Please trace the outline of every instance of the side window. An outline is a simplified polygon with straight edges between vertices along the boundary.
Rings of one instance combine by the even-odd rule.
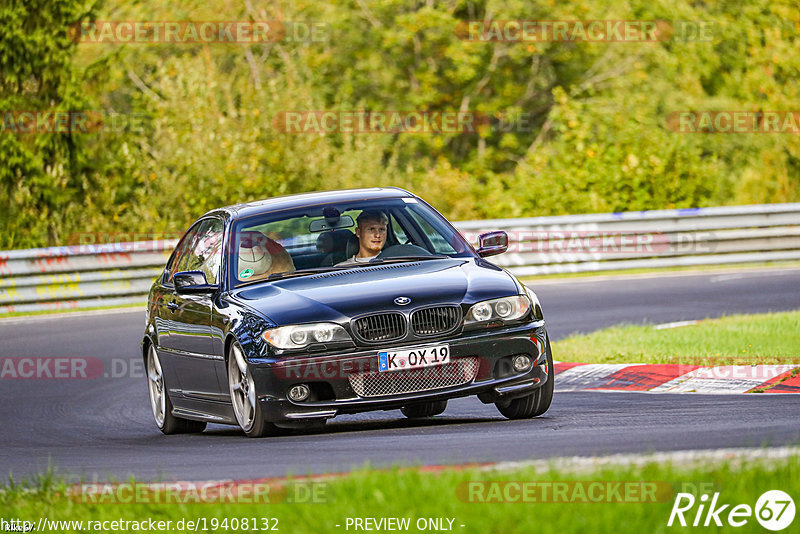
[[[209,284],[218,284],[222,253],[223,222],[217,219],[206,219],[201,224],[192,240],[192,244],[186,256],[186,264],[180,268],[187,271],[200,270],[204,272]]]
[[[428,220],[421,216],[413,209],[406,210],[424,233],[434,248],[434,252],[440,254],[453,254],[457,253],[454,247],[449,243],[445,239],[441,233],[432,227]]]
[[[390,224],[399,244],[404,244],[409,241],[409,239],[403,229],[401,225],[392,213],[390,220]]]
[[[182,270],[180,265],[185,265],[187,253],[193,241],[198,229],[203,224],[202,222],[193,226],[184,236],[177,246],[175,254],[172,257],[172,262],[168,264],[166,270],[168,274],[166,282],[171,284],[174,274]]]

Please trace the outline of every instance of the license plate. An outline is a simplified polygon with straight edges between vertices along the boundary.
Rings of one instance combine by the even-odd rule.
[[[401,350],[387,351],[381,351],[378,353],[379,365],[379,371],[391,371],[407,369],[413,369],[440,365],[450,362],[449,344],[437,344]]]

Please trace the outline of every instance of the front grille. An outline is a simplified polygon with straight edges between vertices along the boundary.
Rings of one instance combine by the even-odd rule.
[[[461,309],[457,306],[444,306],[438,307],[425,308],[414,312],[411,317],[411,322],[413,330],[417,335],[423,336],[427,336],[439,334],[447,332],[453,329],[458,325],[461,315]]]
[[[388,341],[402,338],[405,334],[406,330],[406,320],[402,313],[383,313],[363,317],[355,320],[353,329],[356,336],[362,340],[371,342],[382,341]]]
[[[444,365],[407,370],[403,370],[388,372],[372,371],[349,374],[349,381],[352,388],[359,397],[376,397],[434,390],[467,384],[475,380],[479,367],[479,361],[477,357],[465,357],[455,359]]]

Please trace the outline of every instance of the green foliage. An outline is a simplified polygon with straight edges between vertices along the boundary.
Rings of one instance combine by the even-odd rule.
[[[0,198],[2,209],[0,216],[4,230],[0,246],[54,242],[61,240],[60,230],[91,194],[93,164],[82,139],[70,135],[52,134],[16,134],[3,132],[0,136]],[[70,60],[75,47],[68,36],[68,25],[92,14],[82,3],[70,0],[36,0],[27,2],[11,2],[0,9],[0,111],[78,110],[87,108],[88,102],[80,87],[80,80]]]
[[[95,522],[128,521],[153,521],[172,521],[166,531],[193,531],[185,522],[202,523],[210,530],[226,530],[233,520],[248,519],[250,531],[256,517],[260,528],[264,517],[280,532],[313,533],[342,532],[348,519],[379,517],[403,518],[411,521],[407,532],[423,532],[424,518],[442,518],[445,529],[452,519],[452,532],[569,534],[573,533],[624,534],[681,532],[677,517],[672,528],[666,526],[679,493],[690,493],[697,502],[684,516],[689,526],[696,514],[703,522],[711,507],[699,508],[703,495],[710,499],[719,493],[715,509],[728,505],[718,516],[724,527],[710,528],[718,532],[740,532],[727,521],[732,507],[743,503],[752,509],[765,491],[779,489],[794,497],[800,489],[800,465],[796,451],[781,457],[780,448],[751,451],[679,455],[672,460],[659,456],[636,455],[605,458],[565,458],[513,465],[502,464],[496,469],[466,466],[428,470],[410,468],[372,469],[368,466],[343,476],[272,480],[268,491],[248,492],[246,481],[238,492],[219,491],[221,503],[209,502],[217,492],[200,482],[183,492],[172,490],[137,491],[145,485],[132,479],[104,487],[93,481],[82,481],[86,490],[54,474],[0,488],[0,502],[6,518],[21,518],[36,524],[42,516],[54,530],[74,532],[89,531]],[[764,532],[754,514],[740,519],[747,521],[744,532]],[[617,414],[595,406],[591,414],[600,417],[621,417]],[[529,423],[549,430],[556,423],[544,418]],[[674,418],[685,416],[680,407],[667,406]],[[129,533],[139,531],[127,524]]]
[[[98,133],[25,135],[0,133],[1,249],[67,243],[76,232],[180,231],[206,210],[221,205],[307,190],[396,185],[420,194],[453,219],[580,213],[800,200],[800,136],[788,134],[681,134],[668,129],[667,115],[682,110],[792,110],[799,98],[800,9],[793,0],[697,3],[685,1],[555,2],[545,0],[302,2],[152,1],[96,5],[86,0],[39,0],[0,6],[0,110],[85,109],[147,117],[143,128],[105,129]],[[322,40],[310,42],[291,40],[259,44],[73,44],[66,28],[79,20],[271,20],[324,22]],[[713,28],[710,41],[671,39],[656,43],[472,42],[459,37],[465,20],[592,20],[596,19],[698,21]],[[496,120],[472,133],[418,134],[287,134],[273,127],[273,118],[285,110],[478,111]]]

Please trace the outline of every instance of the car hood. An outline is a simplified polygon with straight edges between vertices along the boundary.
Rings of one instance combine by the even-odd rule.
[[[282,325],[322,321],[345,322],[356,316],[378,311],[401,311],[434,304],[468,304],[487,299],[518,294],[519,290],[515,279],[503,270],[482,259],[447,258],[447,259],[377,265],[261,283],[233,291],[233,298],[261,313],[275,324]],[[393,301],[398,297],[407,297],[411,302],[406,305],[398,305]]]

